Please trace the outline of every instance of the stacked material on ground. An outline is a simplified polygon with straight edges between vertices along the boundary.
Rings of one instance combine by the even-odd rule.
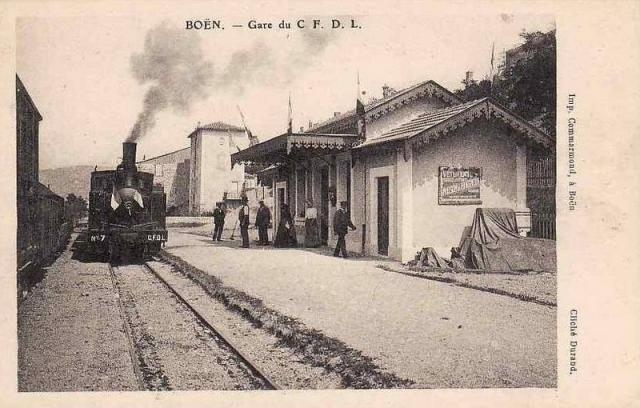
[[[496,271],[523,272],[556,272],[556,244],[553,240],[534,238],[524,238],[519,235],[514,210],[507,208],[478,208],[475,213],[473,222],[468,236],[463,237],[460,253],[468,268]]]
[[[437,253],[432,247],[423,248],[417,255],[415,262],[412,262],[412,264],[418,267],[441,268],[449,268],[449,264],[447,263],[445,259],[441,258]]]

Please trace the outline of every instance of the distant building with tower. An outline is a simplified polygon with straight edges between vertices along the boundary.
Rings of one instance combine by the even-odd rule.
[[[188,135],[190,146],[179,150],[143,160],[137,163],[141,170],[155,173],[155,182],[163,185],[167,194],[167,215],[184,215],[197,216],[211,214],[217,202],[224,202],[228,208],[234,208],[239,205],[242,193],[246,194],[251,202],[264,198],[265,194],[256,183],[256,177],[249,174],[245,175],[245,165],[238,165],[231,168],[231,154],[249,147],[257,139],[253,136],[249,138],[244,128],[219,121],[204,125],[199,125]]]
[[[191,160],[189,194],[189,214],[194,215],[200,215],[213,211],[217,202],[225,200],[240,200],[244,179],[244,166],[238,166],[231,169],[230,155],[249,146],[249,140],[243,128],[221,122],[216,122],[198,127],[189,135],[191,145]]]

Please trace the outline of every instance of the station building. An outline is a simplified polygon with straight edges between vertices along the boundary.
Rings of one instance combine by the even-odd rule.
[[[259,174],[259,179],[274,188],[274,215],[278,215],[282,203],[288,203],[296,222],[299,240],[303,237],[305,209],[310,206],[318,209],[323,244],[334,246],[336,240],[331,227],[337,203],[348,200],[351,217],[358,230],[347,234],[347,249],[364,254],[385,256],[405,262],[412,259],[422,247],[432,247],[444,256],[448,256],[450,248],[459,246],[465,226],[471,226],[476,207],[515,209],[521,234],[526,235],[530,229],[530,210],[527,206],[527,158],[548,154],[556,148],[553,138],[489,98],[465,102],[434,81],[426,81],[397,92],[384,92],[384,97],[365,106],[366,137],[362,139],[356,135],[357,118],[355,111],[338,115],[301,133],[286,133],[233,154],[230,161],[235,164],[258,163],[271,166]]]

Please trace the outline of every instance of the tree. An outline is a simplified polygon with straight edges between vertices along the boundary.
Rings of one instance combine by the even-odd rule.
[[[463,80],[464,87],[453,92],[466,101],[490,96],[513,111],[551,135],[555,135],[556,109],[556,45],[555,30],[547,33],[537,32],[524,32],[520,34],[524,40],[524,44],[507,52],[507,58],[503,71],[494,77],[493,84],[488,78],[479,82]]]
[[[86,215],[88,210],[88,206],[87,202],[83,197],[77,196],[72,193],[67,195],[65,203],[65,217],[66,221],[73,223],[82,218]]]
[[[484,79],[479,82],[473,81],[461,81],[466,86],[462,89],[454,90],[454,94],[464,100],[469,101],[486,97],[490,96],[491,92],[491,81],[487,79]]]
[[[525,41],[523,45],[515,50],[519,56],[514,63],[507,62],[504,72],[494,81],[494,96],[512,110],[526,119],[541,127],[550,134],[555,135],[556,105],[556,44],[555,30],[547,33],[537,32],[528,33],[524,32],[520,35]]]

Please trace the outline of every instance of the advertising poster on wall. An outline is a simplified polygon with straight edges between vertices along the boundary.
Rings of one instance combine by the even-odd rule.
[[[459,167],[441,166],[439,169],[439,178],[438,201],[439,205],[478,205],[482,204],[480,192],[480,187],[482,172],[482,168],[472,167]]]

